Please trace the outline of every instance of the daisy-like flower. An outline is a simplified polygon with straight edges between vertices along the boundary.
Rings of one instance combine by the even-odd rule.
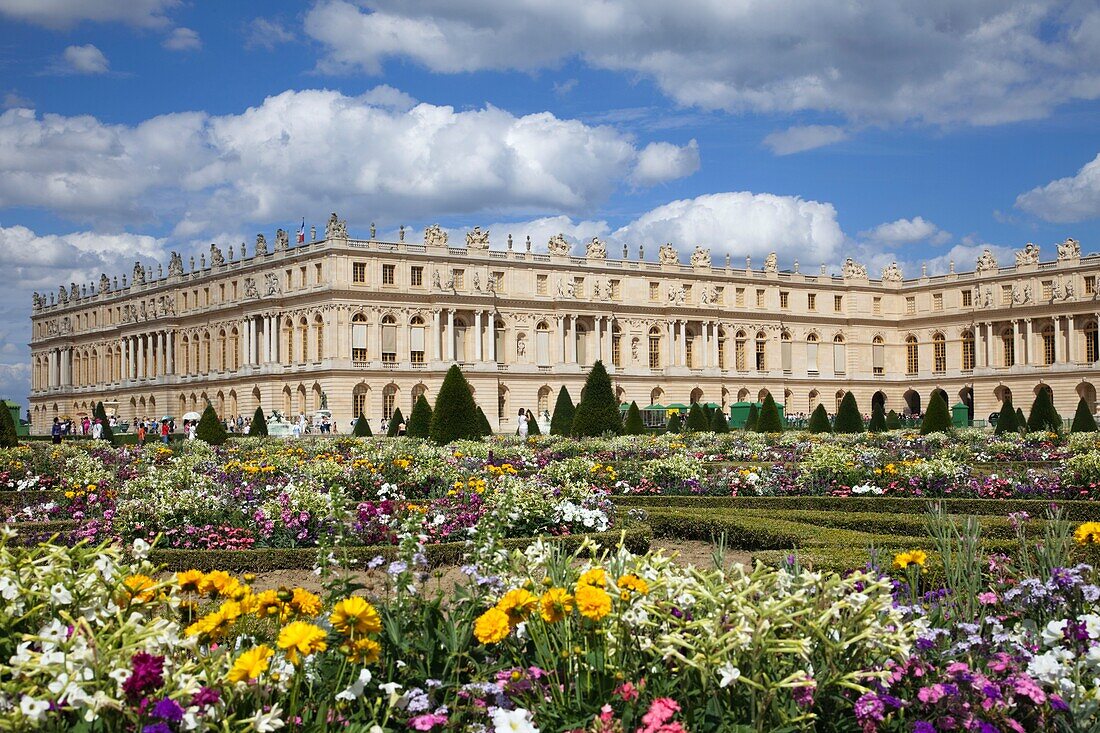
[[[336,603],[330,616],[330,621],[335,629],[340,632],[348,635],[357,634],[378,633],[381,629],[381,620],[376,608],[360,596],[351,596]]]
[[[538,606],[538,598],[524,588],[509,590],[497,604],[496,608],[507,614],[510,625],[514,626],[526,619]]]
[[[129,576],[123,580],[122,586],[123,596],[123,602],[131,602],[144,603],[153,599],[156,582],[149,576],[142,574],[137,574]]]
[[[300,587],[295,587],[292,592],[292,597],[288,605],[296,613],[303,616],[308,616],[312,617],[318,615],[322,609],[322,603],[320,597]]]
[[[573,598],[565,588],[554,587],[547,590],[539,600],[541,618],[547,623],[555,623],[563,620],[572,612],[574,607]]]
[[[616,585],[623,591],[627,591],[641,595],[646,595],[649,591],[648,583],[642,578],[634,574],[628,574],[619,578]]]
[[[244,652],[236,659],[228,674],[228,680],[233,683],[257,679],[262,673],[268,669],[273,652],[271,648],[265,645],[260,645]]]
[[[205,577],[204,573],[196,569],[176,573],[176,582],[182,592],[199,592]]]
[[[298,665],[299,655],[306,656],[327,650],[326,635],[324,630],[313,624],[302,621],[296,621],[287,625],[280,631],[277,641],[278,647],[286,651],[288,660],[293,664]]]
[[[611,599],[609,595],[603,588],[590,585],[579,585],[574,596],[576,607],[581,614],[590,620],[597,621],[608,615],[611,609]]]
[[[506,639],[511,630],[508,614],[495,607],[489,609],[475,621],[474,634],[478,641],[484,644],[495,644]]]

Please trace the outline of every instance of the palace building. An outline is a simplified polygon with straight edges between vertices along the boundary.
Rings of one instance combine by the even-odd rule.
[[[122,419],[200,412],[208,399],[223,417],[264,410],[309,415],[326,402],[342,432],[359,412],[375,425],[399,406],[407,417],[419,393],[433,399],[450,364],[460,364],[489,420],[502,431],[514,431],[518,409],[550,410],[562,384],[578,399],[588,368],[600,358],[608,368],[621,401],[640,404],[756,401],[769,391],[789,414],[808,413],[822,402],[831,412],[850,390],[867,413],[875,400],[899,412],[920,412],[934,390],[945,390],[948,404],[967,403],[978,421],[997,410],[1007,394],[1026,411],[1038,389],[1051,388],[1057,409],[1068,418],[1082,396],[1095,410],[1098,345],[1097,255],[1081,256],[1079,243],[1069,238],[1044,262],[1036,245],[1029,244],[1005,267],[985,250],[972,271],[908,278],[893,264],[873,279],[862,265],[848,259],[840,274],[779,270],[773,253],[761,265],[712,261],[709,250],[697,248],[686,264],[672,245],[661,246],[651,262],[643,251],[612,253],[596,238],[576,253],[560,234],[549,241],[547,253],[533,251],[530,240],[490,250],[488,233],[475,228],[457,247],[438,226],[429,227],[420,241],[385,242],[351,237],[334,213],[322,238],[293,245],[281,229],[271,248],[260,234],[253,248],[224,253],[216,246],[188,266],[173,252],[166,273],[136,263],[131,277],[60,288],[55,296],[34,295],[30,408],[34,432],[46,432],[54,416],[88,414],[97,400],[115,404]]]

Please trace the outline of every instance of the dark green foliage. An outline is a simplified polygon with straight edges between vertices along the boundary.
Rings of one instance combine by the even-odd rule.
[[[1027,428],[1029,432],[1048,430],[1057,433],[1062,431],[1062,421],[1053,404],[1051,392],[1048,388],[1040,388],[1033,403],[1027,423]]]
[[[387,433],[387,437],[397,437],[400,424],[404,421],[404,419],[399,407],[394,410],[388,424]]]
[[[871,417],[868,423],[867,430],[873,433],[880,433],[887,430],[887,417],[884,411],[883,407],[880,403],[876,403],[873,407]]]
[[[639,408],[636,401],[632,401],[626,416],[623,433],[627,435],[640,435],[645,433],[645,425]]]
[[[1016,430],[1027,432],[1027,423],[1023,413],[1022,408],[1016,407]]]
[[[999,414],[995,430],[995,434],[999,435],[1003,433],[1017,432],[1019,428],[1016,411],[1012,404],[1011,397],[1007,397],[1003,400],[1001,410]]]
[[[886,416],[886,430],[896,430],[902,428],[901,420],[897,413],[893,410],[890,410]]]
[[[429,436],[431,440],[439,444],[446,444],[459,439],[478,439],[482,433],[482,428],[479,422],[478,411],[467,381],[458,365],[452,365],[448,371],[436,399],[432,414]]]
[[[679,412],[674,412],[667,422],[666,429],[667,433],[681,433],[681,420]]]
[[[1075,433],[1082,432],[1097,432],[1097,424],[1085,400],[1082,397],[1079,401],[1071,427],[1071,431]]]
[[[423,438],[425,439],[429,437],[432,411],[423,393],[418,396],[407,426],[407,435],[410,437]]]
[[[859,433],[864,431],[865,427],[853,392],[847,391],[843,397],[834,422],[834,432],[839,433]]]
[[[582,394],[582,398],[575,412],[571,432],[573,437],[600,436],[609,433],[615,435],[622,434],[622,419],[609,376],[602,362],[597,360],[589,373]]]
[[[730,432],[728,419],[720,409],[714,409],[712,412],[711,422],[710,426],[712,431],[718,434],[730,433]]]
[[[0,447],[14,447],[18,445],[18,438],[15,423],[8,408],[5,400],[0,399]]]
[[[784,427],[782,419],[780,417],[778,407],[772,395],[768,393],[765,398],[757,422],[756,431],[762,433],[779,433],[783,431]]]
[[[691,405],[688,415],[686,426],[687,431],[692,432],[703,432],[708,431],[710,427],[704,411],[697,401]]]
[[[269,433],[264,412],[262,407],[258,406],[255,411],[249,429],[248,435],[255,437],[267,437]]]
[[[536,419],[533,417],[527,419],[528,432],[528,436],[532,436],[541,435],[541,430]]]
[[[569,435],[571,431],[575,413],[575,408],[567,388],[563,385],[560,389],[557,397],[551,421],[550,432],[551,435]]]
[[[818,404],[812,414],[808,424],[808,430],[812,433],[831,433],[832,431],[827,412],[823,404]]]
[[[922,435],[934,432],[949,432],[953,427],[951,417],[946,403],[940,390],[935,390],[930,398],[927,410],[923,418],[920,431]]]
[[[100,400],[97,404],[93,412],[93,417],[99,419],[102,429],[101,438],[112,445],[116,445],[116,440],[110,425],[102,402]]]
[[[222,423],[212,405],[208,403],[202,414],[196,429],[196,438],[204,441],[211,445],[222,445],[227,439],[228,435]]]
[[[364,415],[360,414],[357,418],[352,431],[353,437],[372,437],[372,432],[368,420]]]
[[[743,430],[750,432],[755,431],[759,420],[759,410],[755,403],[751,403]]]
[[[479,433],[478,437],[484,437],[491,436],[493,432],[491,425],[488,420],[481,407],[477,406],[476,411]]]

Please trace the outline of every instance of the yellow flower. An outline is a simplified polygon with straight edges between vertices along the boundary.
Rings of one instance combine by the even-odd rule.
[[[321,599],[316,595],[300,587],[297,587],[292,590],[293,595],[289,604],[292,610],[300,615],[309,616],[316,616],[321,612],[322,608]]]
[[[185,631],[185,636],[198,636],[208,638],[214,640],[223,636],[229,625],[229,619],[219,610],[204,616],[189,626]]]
[[[1081,545],[1094,544],[1100,544],[1100,522],[1085,522],[1078,527],[1074,533],[1074,538],[1077,543]]]
[[[339,648],[348,658],[350,662],[360,664],[372,664],[378,661],[380,656],[381,646],[379,642],[369,637],[364,637],[356,639],[350,640]]]
[[[483,644],[495,644],[506,639],[511,630],[508,615],[497,607],[489,609],[476,620],[474,630],[475,637]]]
[[[524,588],[509,590],[495,607],[507,614],[511,625],[515,625],[523,621],[529,614],[535,610],[538,604],[538,599]]]
[[[381,629],[381,621],[376,608],[361,597],[351,596],[336,603],[330,617],[330,621],[335,629],[344,634],[355,634],[378,633]]]
[[[282,610],[283,604],[278,597],[278,591],[273,589],[269,589],[253,596],[250,603],[251,610],[260,618],[265,618],[271,616],[279,615]]]
[[[238,580],[224,571],[217,570],[209,573],[204,576],[199,587],[200,593],[212,595],[210,597],[215,597],[219,595],[232,597],[238,591],[240,584]]]
[[[135,601],[141,603],[147,602],[153,599],[156,583],[151,577],[141,574],[128,576],[123,582],[124,599],[123,602],[130,601]]]
[[[279,648],[286,650],[288,660],[293,664],[298,665],[299,655],[307,656],[327,650],[326,635],[324,630],[313,624],[302,621],[296,621],[287,625],[280,631],[277,641]]]
[[[548,623],[553,623],[561,621],[568,615],[572,613],[573,607],[573,598],[565,588],[555,587],[547,590],[540,599],[540,614],[543,620]]]
[[[583,573],[577,581],[578,588],[585,585],[602,587],[606,586],[606,574],[603,568],[595,567]]]
[[[198,592],[203,583],[205,576],[201,571],[194,569],[176,573],[176,580],[179,587],[182,592]]]
[[[616,585],[622,590],[644,595],[648,594],[649,590],[648,584],[645,580],[634,574],[628,574],[619,578]]]
[[[262,673],[268,669],[273,650],[265,645],[260,645],[242,653],[234,663],[228,674],[228,681],[232,683],[257,679]]]
[[[598,621],[610,613],[611,607],[611,599],[608,593],[601,588],[590,585],[579,585],[576,590],[575,599],[577,609],[584,616],[594,621]]]
[[[927,554],[922,550],[917,549],[910,551],[896,554],[893,561],[893,566],[895,569],[904,570],[910,565],[914,564],[923,568],[927,560]]]

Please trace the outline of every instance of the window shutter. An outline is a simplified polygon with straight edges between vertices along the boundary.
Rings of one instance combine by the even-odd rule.
[[[411,329],[411,351],[424,351],[425,339],[425,328],[418,326]]]
[[[382,351],[385,353],[395,353],[397,349],[397,331],[395,325],[384,325],[382,328]]]
[[[353,348],[358,349],[363,349],[367,348],[367,326],[364,324],[354,324],[352,330]]]

